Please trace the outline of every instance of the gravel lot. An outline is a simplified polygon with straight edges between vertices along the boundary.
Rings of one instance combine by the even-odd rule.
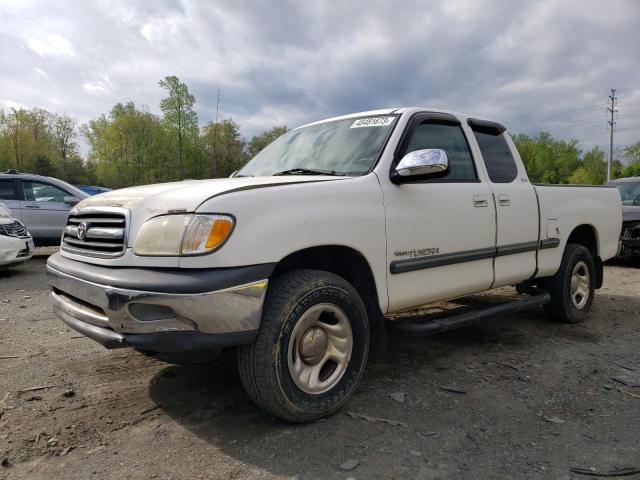
[[[23,479],[165,479],[326,478],[463,479],[516,478],[589,479],[570,471],[570,467],[593,468],[599,472],[640,466],[640,263],[618,262],[605,267],[605,287],[598,292],[592,315],[581,326],[550,323],[538,309],[436,337],[392,336],[387,361],[370,367],[361,386],[345,409],[329,418],[307,425],[292,425],[273,419],[252,405],[243,392],[230,353],[204,365],[174,366],[125,350],[108,351],[65,327],[50,311],[43,255],[16,269],[0,273],[0,478]],[[490,296],[475,296],[462,303],[486,302],[514,292],[504,288]]]

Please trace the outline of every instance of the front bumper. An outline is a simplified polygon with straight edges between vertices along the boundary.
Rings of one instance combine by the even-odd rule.
[[[621,242],[622,247],[621,248],[621,255],[630,254],[640,254],[640,239],[622,239]]]
[[[70,327],[109,348],[130,347],[157,352],[179,352],[238,345],[253,342],[259,326],[269,277],[275,265],[270,264],[228,269],[190,270],[186,269],[130,268],[110,268],[78,262],[55,254],[49,258],[47,265],[53,309],[57,316]]]
[[[621,248],[620,255],[640,255],[640,221],[630,221],[628,222],[623,222],[623,225],[621,237]]]
[[[1,235],[0,238],[0,266],[3,266],[17,263],[21,263],[31,258],[35,250],[35,246],[31,237],[21,238]]]

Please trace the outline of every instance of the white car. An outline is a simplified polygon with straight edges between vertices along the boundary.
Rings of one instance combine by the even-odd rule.
[[[240,375],[249,397],[272,414],[291,421],[309,421],[331,413],[347,401],[361,379],[371,351],[382,348],[386,326],[413,333],[434,333],[527,307],[542,306],[554,320],[576,323],[584,319],[603,280],[603,261],[616,255],[622,215],[620,196],[615,188],[532,185],[507,130],[497,122],[457,113],[420,107],[373,111],[324,120],[291,130],[263,150],[232,178],[169,183],[117,190],[81,201],[72,211],[62,238],[61,251],[47,260],[55,312],[67,325],[110,348],[131,347],[148,352],[178,353],[237,346]],[[385,315],[413,307],[514,284],[523,297],[508,303],[447,318],[409,323],[385,321]]]
[[[29,233],[21,222],[12,217],[8,207],[0,202],[0,268],[22,263],[31,258],[35,250],[34,243]]]

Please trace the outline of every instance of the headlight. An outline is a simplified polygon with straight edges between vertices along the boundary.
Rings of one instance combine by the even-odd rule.
[[[144,256],[183,256],[209,253],[222,245],[232,232],[234,225],[233,217],[224,215],[182,214],[180,215],[166,215],[153,218],[144,223],[137,235],[133,248],[134,254]]]

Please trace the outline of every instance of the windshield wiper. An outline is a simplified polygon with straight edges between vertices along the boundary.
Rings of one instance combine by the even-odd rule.
[[[334,171],[326,171],[309,169],[301,168],[295,168],[291,169],[278,172],[273,174],[273,176],[298,175],[321,175],[340,176],[344,176],[344,174]]]

